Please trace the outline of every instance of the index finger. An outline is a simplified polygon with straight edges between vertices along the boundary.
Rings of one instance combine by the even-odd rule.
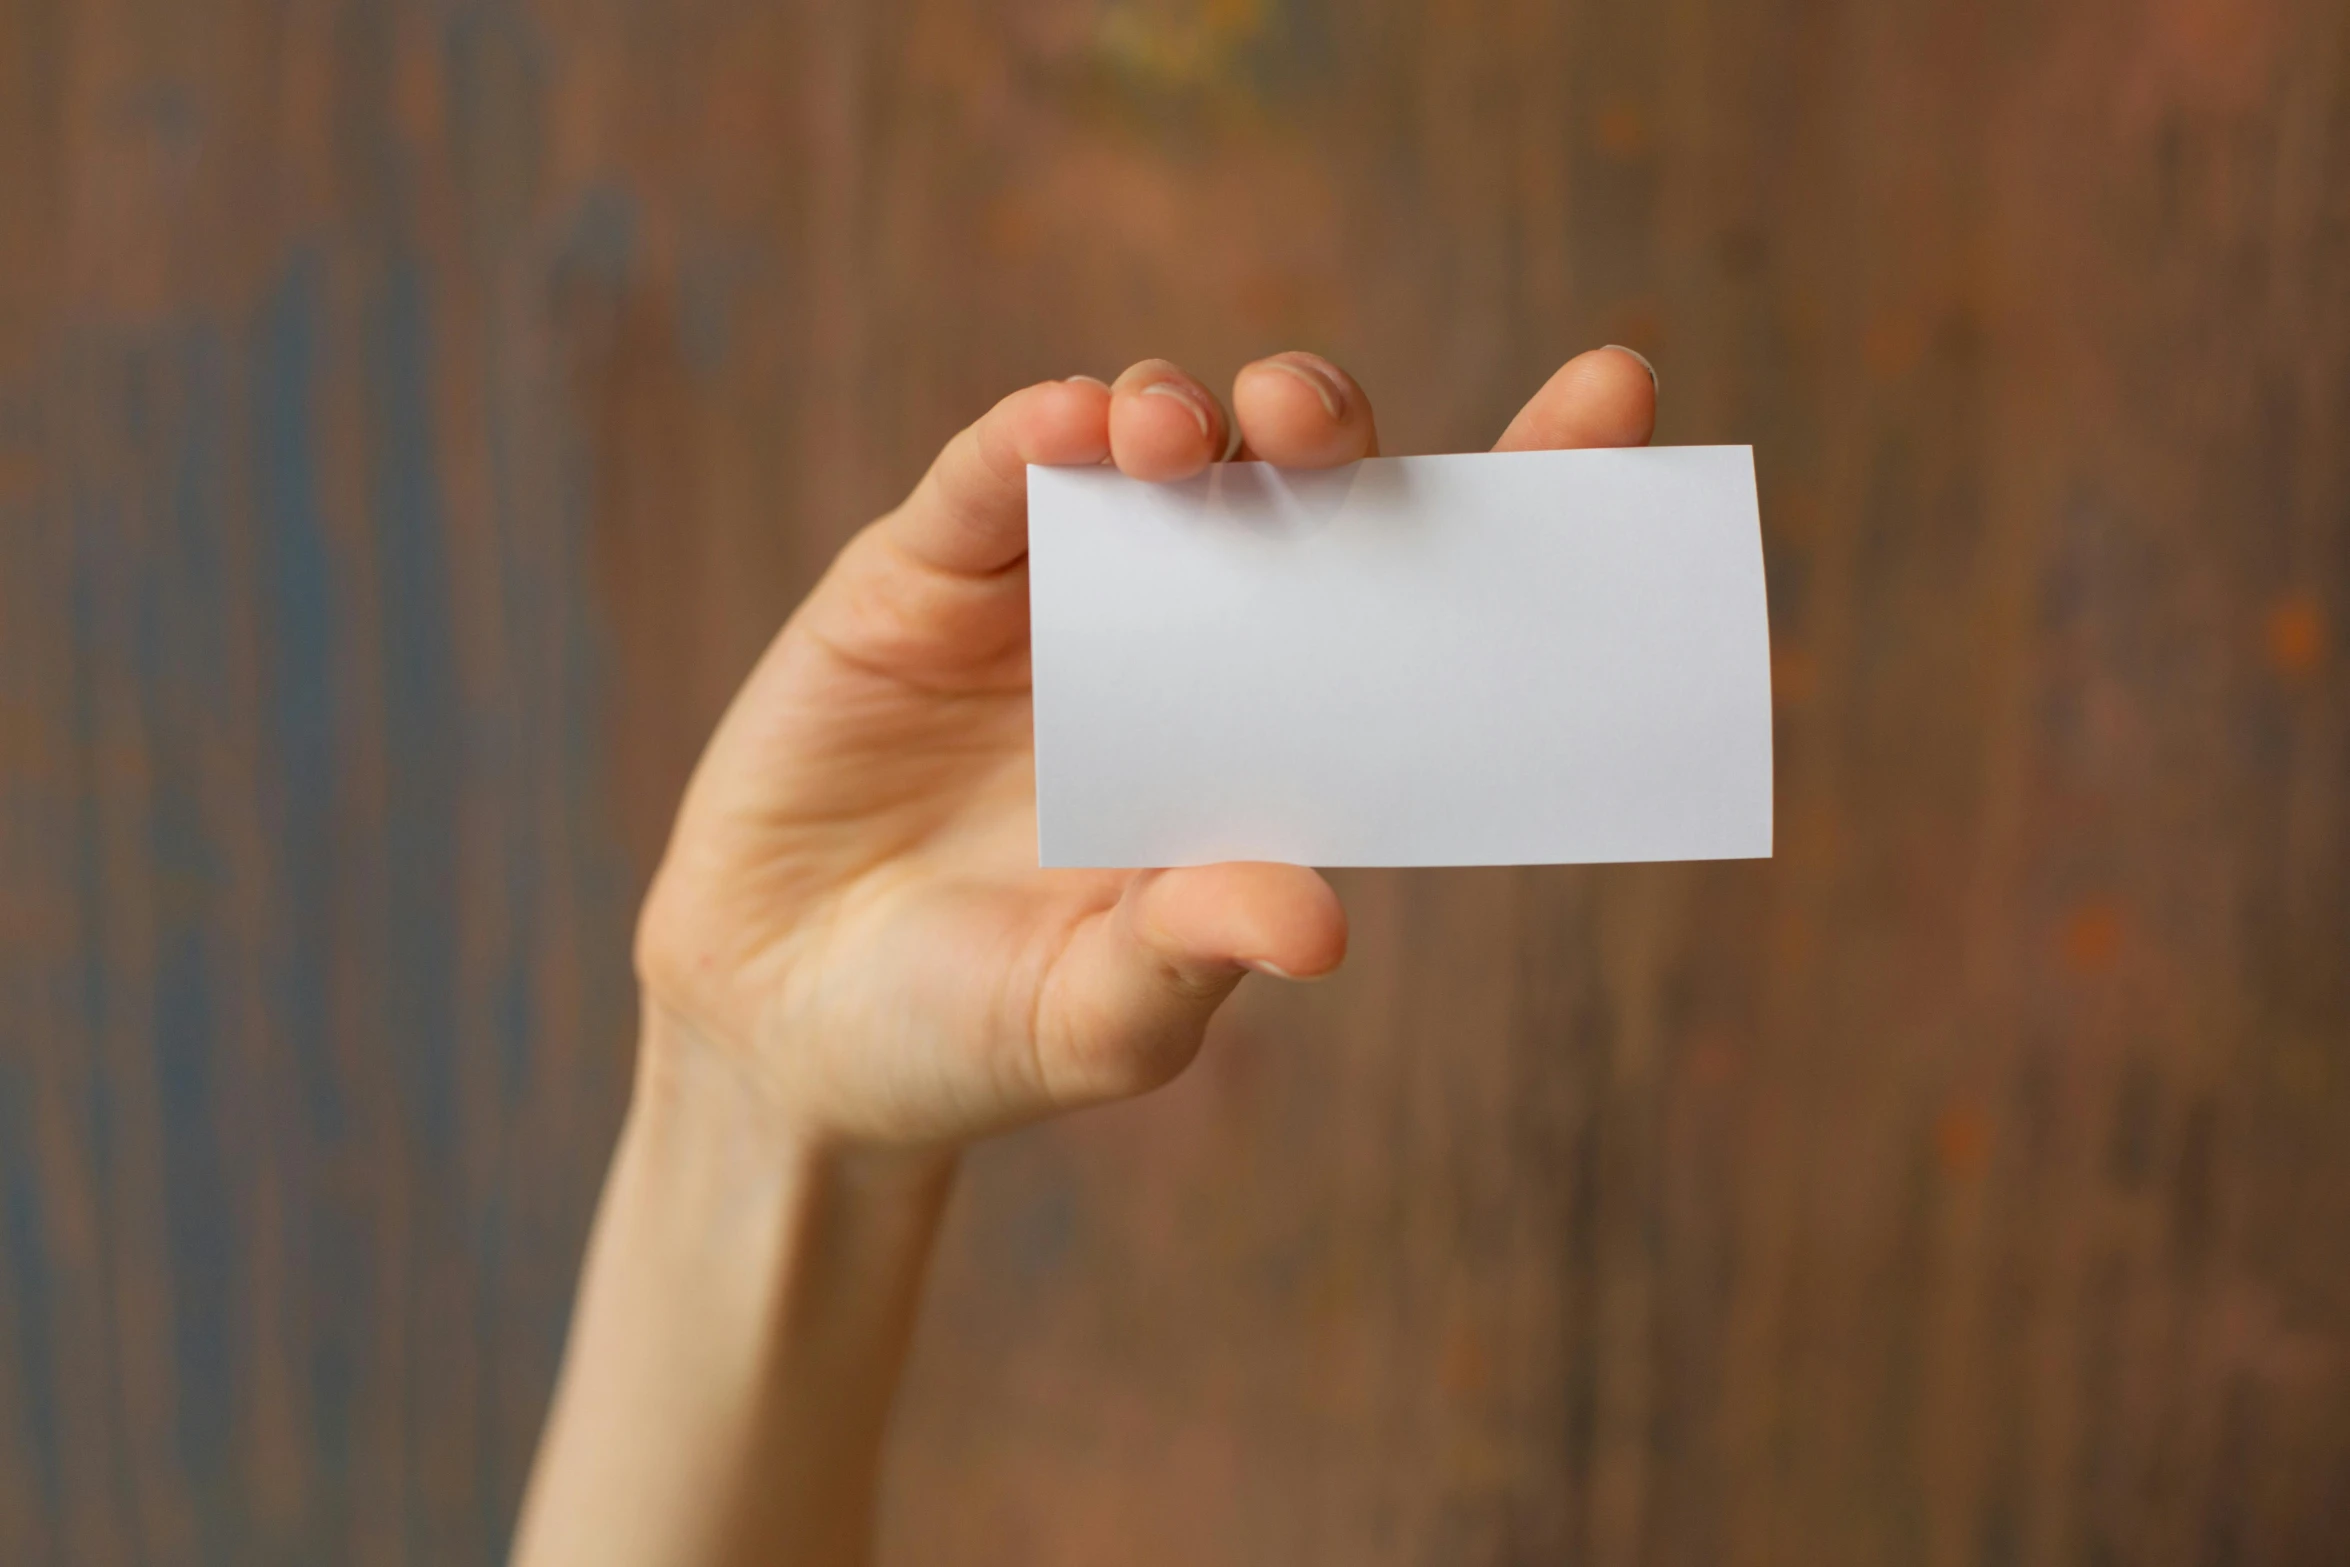
[[[1613,345],[1580,354],[1561,368],[1514,418],[1494,449],[1512,451],[1638,446],[1647,444],[1654,430],[1657,394],[1656,374],[1645,358],[1628,349]]]
[[[908,499],[879,523],[876,528],[908,557],[954,575],[989,575],[1017,562],[1027,551],[1027,464],[1082,465],[1100,462],[1109,452],[1109,390],[1096,380],[1082,378],[1037,384],[1011,394],[948,443]]]

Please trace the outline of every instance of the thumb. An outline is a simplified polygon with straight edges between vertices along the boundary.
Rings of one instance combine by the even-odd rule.
[[[1056,964],[1039,1007],[1036,1042],[1040,1086],[1055,1108],[1067,1109],[1141,1094],[1176,1077],[1196,1055],[1210,1016],[1250,969],[1303,980],[1327,974],[1344,959],[1347,921],[1335,894],[1320,875],[1302,866],[1260,863],[1232,863],[1136,874],[1115,906],[1078,929]]]

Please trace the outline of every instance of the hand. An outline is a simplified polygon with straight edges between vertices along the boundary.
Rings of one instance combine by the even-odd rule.
[[[1160,481],[1193,475],[1227,447],[1227,416],[1202,386],[1157,360],[1131,368],[1114,389],[1080,379],[1017,392],[949,445],[907,503],[859,534],[778,636],[724,719],[693,779],[637,933],[646,1020],[638,1086],[595,1225],[561,1381],[516,1538],[518,1562],[867,1562],[881,1441],[960,1141],[1156,1085],[1188,1064],[1215,1007],[1250,969],[1300,978],[1326,973],[1343,958],[1346,923],[1330,887],[1304,867],[1240,864],[1155,872],[1040,871],[1035,865],[1025,549],[1025,463],[1116,463],[1129,474]],[[1233,391],[1243,455],[1295,466],[1334,466],[1376,452],[1372,409],[1349,377],[1309,355],[1285,355],[1244,369]],[[1636,444],[1651,429],[1654,382],[1633,356],[1601,350],[1570,362],[1510,425],[1503,448]]]
[[[1165,361],[1142,362],[1109,387],[1080,378],[1016,392],[950,443],[906,503],[859,533],[781,632],[733,703],[694,775],[639,927],[637,955],[652,1048],[690,1050],[720,1058],[783,1123],[815,1145],[937,1149],[1060,1111],[1142,1092],[1177,1075],[1195,1055],[1210,1015],[1249,970],[1300,980],[1329,973],[1345,955],[1345,914],[1323,878],[1302,866],[1237,864],[1163,871],[1047,871],[1036,868],[1026,565],[1026,464],[1115,464],[1135,478],[1188,478],[1227,450],[1229,418],[1203,385]],[[1247,366],[1233,388],[1241,457],[1315,469],[1377,454],[1374,413],[1353,379],[1321,359],[1293,352]],[[1623,350],[1594,350],[1567,364],[1510,424],[1497,450],[1643,444],[1654,423],[1654,380],[1643,362]]]

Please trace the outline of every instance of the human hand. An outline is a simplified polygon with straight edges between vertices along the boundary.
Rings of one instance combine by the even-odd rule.
[[[854,538],[777,637],[729,709],[694,775],[638,928],[637,959],[652,1049],[692,1051],[719,1059],[781,1124],[815,1144],[928,1150],[1163,1084],[1190,1063],[1215,1008],[1250,970],[1299,980],[1329,973],[1345,955],[1345,915],[1326,881],[1306,867],[1244,863],[1160,871],[1042,870],[1036,867],[1026,559],[1026,465],[1114,463],[1131,476],[1164,482],[1192,476],[1227,450],[1232,425],[1213,395],[1177,367],[1154,359],[1129,368],[1113,389],[1085,379],[1036,385],[1008,397],[948,445],[910,498]],[[1311,354],[1284,354],[1243,369],[1232,392],[1242,458],[1317,469],[1377,454],[1374,412],[1352,378]],[[1656,387],[1644,362],[1622,350],[1594,350],[1566,364],[1511,423],[1497,450],[1644,444],[1653,425]]]

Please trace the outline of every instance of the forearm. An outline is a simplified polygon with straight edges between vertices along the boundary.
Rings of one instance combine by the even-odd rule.
[[[788,1567],[861,1563],[869,1556],[872,1494],[882,1435],[915,1314],[925,1263],[953,1173],[949,1156],[868,1155],[813,1147],[789,1130],[720,1052],[655,1017],[642,1041],[636,1091],[595,1224],[560,1385],[518,1529],[515,1558],[524,1567],[609,1563],[773,1563]]]

